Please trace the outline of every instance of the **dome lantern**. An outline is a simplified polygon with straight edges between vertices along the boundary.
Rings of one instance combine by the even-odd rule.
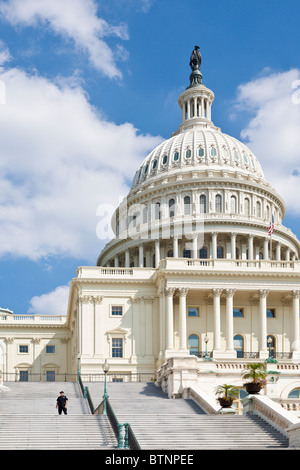
[[[190,77],[190,83],[186,90],[179,96],[178,103],[181,109],[181,124],[178,130],[173,135],[183,132],[187,129],[195,125],[203,127],[207,127],[214,126],[211,120],[211,106],[214,100],[214,93],[202,83],[202,73],[200,72],[201,56],[198,46],[195,46],[190,59],[190,66],[192,70]]]

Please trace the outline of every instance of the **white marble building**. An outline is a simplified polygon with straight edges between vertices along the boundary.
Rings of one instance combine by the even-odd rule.
[[[171,137],[153,150],[144,160],[135,174],[130,192],[117,209],[113,218],[114,239],[109,242],[99,255],[96,266],[80,267],[71,283],[67,318],[59,325],[47,325],[47,345],[58,341],[60,354],[47,363],[47,358],[35,363],[35,369],[42,367],[75,375],[79,364],[82,374],[100,374],[106,358],[112,372],[128,377],[137,373],[153,375],[170,394],[179,392],[190,383],[202,384],[210,393],[219,382],[242,384],[241,371],[247,362],[274,359],[270,364],[277,374],[267,391],[280,399],[287,399],[292,390],[295,398],[300,389],[300,367],[299,314],[300,281],[299,240],[283,223],[285,212],[284,201],[266,180],[260,163],[247,146],[221,131],[212,121],[212,106],[215,94],[203,84],[200,70],[196,66],[190,77],[190,84],[177,100],[181,109],[181,124]],[[24,335],[24,324],[13,323],[10,315],[0,322],[0,347],[3,371],[10,372],[19,367],[20,358],[9,358],[13,348],[9,344],[19,344],[19,335]],[[29,322],[25,330],[35,332],[29,340],[36,344],[36,337],[45,337],[46,325],[37,331]],[[272,220],[274,225],[270,235],[269,227]]]

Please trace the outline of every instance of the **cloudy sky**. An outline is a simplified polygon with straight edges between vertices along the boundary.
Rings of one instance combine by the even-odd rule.
[[[0,0],[0,293],[0,306],[18,313],[65,314],[69,283],[79,265],[95,265],[99,253],[112,234],[106,224],[107,216],[127,193],[133,176],[140,163],[154,147],[178,128],[181,119],[177,99],[189,82],[189,57],[195,45],[199,45],[202,55],[203,82],[216,93],[211,118],[223,131],[245,142],[260,160],[267,178],[285,200],[287,212],[284,222],[300,239],[300,53],[300,2],[288,0],[284,4],[276,0],[209,0]]]

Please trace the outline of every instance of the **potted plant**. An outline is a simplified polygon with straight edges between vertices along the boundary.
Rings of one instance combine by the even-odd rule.
[[[235,386],[226,384],[224,384],[219,386],[215,388],[215,393],[218,398],[217,398],[222,408],[227,408],[231,406],[233,402],[234,398],[238,397],[239,393],[239,391]]]
[[[265,386],[266,382],[267,372],[266,367],[264,363],[251,363],[246,366],[246,369],[242,373],[243,379],[250,380],[243,384],[248,394],[254,394],[259,393],[261,389]]]

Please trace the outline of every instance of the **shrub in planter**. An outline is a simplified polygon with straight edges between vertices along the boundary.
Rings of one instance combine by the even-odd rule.
[[[266,367],[264,363],[250,363],[242,373],[242,378],[248,380],[244,385],[246,391],[250,394],[254,394],[258,393],[264,387],[266,383],[267,372]]]
[[[222,408],[226,408],[231,406],[234,398],[238,397],[239,393],[238,389],[235,386],[231,385],[225,384],[219,386],[215,389],[215,393],[220,404]]]

